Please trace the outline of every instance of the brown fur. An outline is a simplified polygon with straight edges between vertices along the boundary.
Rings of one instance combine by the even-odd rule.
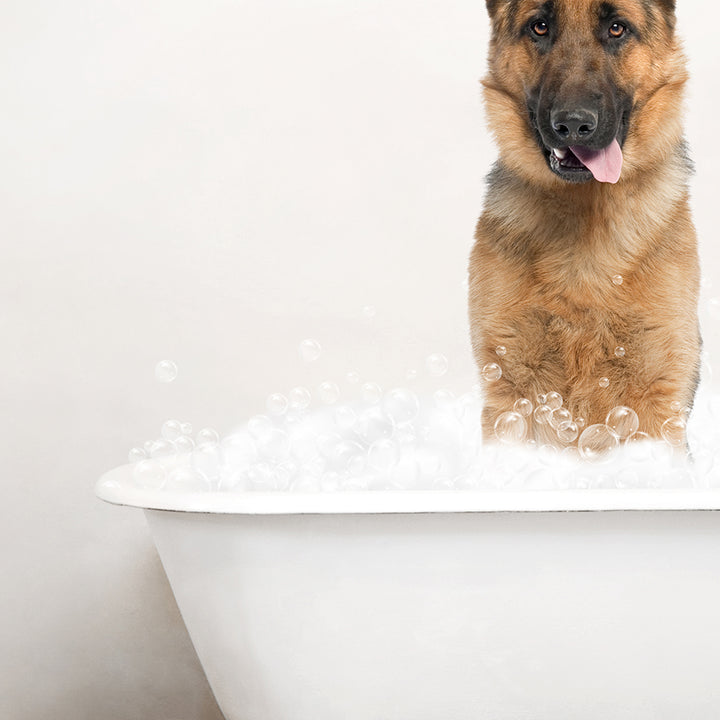
[[[551,390],[560,392],[573,415],[585,418],[587,425],[604,422],[608,410],[619,405],[629,405],[640,415],[640,430],[659,438],[662,422],[678,413],[674,402],[690,408],[698,379],[700,343],[697,315],[699,272],[696,237],[689,211],[687,185],[690,169],[684,150],[681,117],[683,90],[687,77],[683,55],[674,34],[674,10],[669,0],[619,0],[614,4],[639,32],[615,55],[609,55],[596,39],[599,1],[593,0],[556,0],[554,6],[561,32],[552,50],[543,55],[516,28],[530,19],[542,3],[531,0],[487,0],[493,24],[488,76],[483,81],[487,115],[501,155],[493,170],[470,261],[469,309],[473,350],[479,367],[495,361],[504,369],[501,380],[485,384],[484,437],[492,438],[495,419],[521,397],[532,399]],[[558,83],[583,83],[588,73],[605,73],[633,99],[624,151],[624,164],[619,183],[568,183],[550,171],[532,131],[525,92],[545,79]],[[548,426],[534,425],[529,434],[540,442],[560,443]],[[617,345],[626,348],[622,359],[613,354]],[[496,346],[505,345],[507,354],[499,359]],[[601,376],[610,379],[608,388],[598,386]],[[623,277],[621,286],[611,282],[615,274]]]

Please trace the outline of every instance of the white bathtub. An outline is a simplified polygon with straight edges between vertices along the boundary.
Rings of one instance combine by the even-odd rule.
[[[711,720],[720,716],[720,516],[719,491],[623,490],[465,492],[374,492],[331,494],[174,494],[135,488],[129,465],[103,475],[96,490],[103,500],[143,508],[186,625],[220,707],[228,720]]]

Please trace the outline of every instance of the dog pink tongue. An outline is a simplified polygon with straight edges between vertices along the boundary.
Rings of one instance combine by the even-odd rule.
[[[623,161],[622,151],[617,140],[615,138],[612,143],[607,147],[601,150],[594,150],[581,146],[570,146],[570,149],[573,153],[592,173],[595,179],[600,182],[617,183],[620,177]]]

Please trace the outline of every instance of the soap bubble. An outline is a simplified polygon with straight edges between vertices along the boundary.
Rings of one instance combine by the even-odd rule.
[[[516,400],[513,406],[513,410],[523,416],[527,417],[531,415],[533,411],[533,404],[529,399],[525,398],[521,398]]]
[[[191,423],[187,422],[183,422],[185,423],[181,423],[181,431],[183,435],[188,435],[188,436],[192,434],[192,427]]]
[[[571,420],[565,420],[558,425],[557,430],[558,439],[565,443],[571,443],[575,441],[579,433],[579,429],[576,423]]]
[[[175,420],[168,420],[162,425],[161,434],[164,439],[172,442],[179,438],[182,434],[182,427],[181,423]]]
[[[461,436],[462,428],[455,413],[451,407],[445,407],[434,412],[425,418],[427,425],[420,428],[423,441],[427,444],[434,445],[438,445],[448,451],[452,448],[457,447],[461,440]]]
[[[222,440],[221,447],[222,458],[225,463],[236,466],[248,465],[255,461],[257,453],[252,437],[243,432],[238,432],[229,435]]]
[[[332,470],[324,473],[323,474],[320,479],[320,487],[323,492],[331,492],[339,490],[342,482],[342,474]]]
[[[464,393],[459,397],[454,405],[454,410],[458,418],[467,418],[475,415],[479,415],[481,408],[480,395],[474,391]]]
[[[667,443],[674,447],[680,447],[685,444],[686,432],[686,424],[685,420],[679,417],[674,417],[666,420],[661,427],[661,432],[662,436]]]
[[[572,414],[568,409],[561,407],[556,407],[552,412],[549,419],[549,423],[553,428],[557,430],[561,424],[572,420]]]
[[[547,405],[543,404],[538,407],[536,407],[533,413],[533,417],[538,424],[548,424],[550,420],[553,410]]]
[[[673,452],[673,446],[664,441],[660,440],[658,441],[651,441],[650,444],[651,457],[657,464],[668,465],[672,462]]]
[[[500,357],[504,357],[505,356],[507,352],[507,348],[502,345],[498,345],[495,350],[496,354]]]
[[[370,319],[374,318],[377,313],[375,306],[371,305],[365,305],[362,309],[362,313],[365,318]]]
[[[614,350],[614,354],[617,358],[621,358],[625,356],[626,352],[624,347],[620,346],[617,346]]]
[[[158,381],[165,383],[170,383],[177,377],[178,371],[177,365],[173,362],[168,360],[164,360],[157,363],[155,367],[155,376]]]
[[[278,462],[287,458],[289,454],[290,442],[288,434],[284,431],[277,428],[273,428],[257,439],[256,444],[257,449],[260,455],[265,458],[273,461]]]
[[[208,444],[217,445],[219,442],[219,434],[215,429],[207,427],[198,431],[196,437],[197,445]]]
[[[362,472],[366,463],[366,456],[364,447],[355,441],[342,440],[336,444],[331,458],[337,467],[347,470],[352,474],[357,474]]]
[[[406,379],[411,380],[412,380],[416,379],[418,375],[418,371],[414,369],[409,369],[406,374]]]
[[[252,490],[257,491],[269,491],[274,489],[275,485],[275,475],[269,463],[262,462],[255,464],[248,469],[248,479]]]
[[[318,395],[322,403],[329,405],[336,403],[340,396],[340,390],[336,383],[327,381],[320,384],[318,388]]]
[[[435,353],[428,356],[426,360],[426,366],[430,374],[435,377],[441,377],[447,373],[449,364],[447,359],[443,354]]]
[[[131,463],[138,462],[147,458],[147,454],[144,448],[134,447],[129,451],[128,456],[128,461]]]
[[[304,362],[309,363],[316,361],[320,357],[322,350],[320,345],[315,339],[304,339],[299,346],[299,353],[300,357]]]
[[[192,452],[190,457],[191,467],[203,475],[210,480],[216,479],[220,476],[221,457],[219,445],[216,443],[206,442],[197,445]]]
[[[184,453],[191,452],[195,446],[194,440],[186,435],[182,435],[176,439],[173,444],[176,452],[179,453]]]
[[[454,394],[450,391],[446,389],[439,389],[434,392],[433,396],[436,407],[441,408],[447,407],[452,404],[455,398]]]
[[[599,387],[604,388],[610,387],[609,386],[610,382],[608,377],[601,377],[598,383]]]
[[[486,363],[483,367],[481,371],[481,376],[484,381],[488,382],[492,382],[498,380],[502,375],[502,370],[500,366],[496,363]]]
[[[682,403],[678,401],[673,401],[670,406],[671,411],[677,414],[681,411],[682,407]]]
[[[637,472],[631,468],[622,468],[615,477],[615,483],[617,487],[622,489],[629,488],[636,488],[640,486],[640,480]]]
[[[319,477],[326,471],[326,463],[324,458],[319,456],[313,459],[303,462],[299,467],[297,472],[300,474],[312,474]]]
[[[317,457],[320,451],[317,442],[317,435],[312,427],[301,426],[293,430],[290,436],[290,449],[292,456],[301,462],[307,462]]]
[[[453,480],[453,486],[459,490],[477,490],[479,487],[479,478],[471,472],[467,472],[456,476]]]
[[[278,416],[282,415],[287,411],[289,404],[288,399],[282,393],[273,393],[266,399],[266,408],[271,415]]]
[[[371,407],[361,413],[357,420],[356,431],[366,443],[371,444],[378,440],[391,437],[395,430],[393,421],[383,413],[379,407]]]
[[[416,429],[412,424],[406,423],[395,428],[394,436],[393,437],[399,446],[403,446],[411,450],[417,439]]]
[[[613,284],[619,286],[623,284],[623,279],[622,275],[618,274],[612,276],[612,280]]]
[[[580,416],[573,419],[578,428],[582,429],[586,426],[586,421],[584,417]]]
[[[273,423],[270,418],[264,415],[255,415],[248,421],[247,426],[249,433],[256,439],[268,432],[274,427]]]
[[[560,453],[559,449],[553,445],[547,444],[542,444],[537,450],[537,457],[541,464],[551,467],[555,467]]]
[[[697,474],[701,478],[705,478],[712,470],[715,463],[715,454],[709,450],[705,449],[703,450],[695,451],[692,456],[694,468]]]
[[[442,460],[434,450],[420,446],[415,448],[414,458],[420,483],[420,488],[427,487],[434,485],[442,471]]]
[[[347,382],[354,385],[360,383],[360,376],[358,372],[353,370],[347,372],[346,377]]]
[[[336,446],[343,441],[342,436],[337,433],[332,432],[330,433],[322,433],[316,436],[316,441],[318,449],[324,458],[331,459],[334,455]]]
[[[164,439],[158,439],[152,443],[149,454],[151,458],[169,457],[175,453],[175,449],[174,444]]]
[[[563,399],[561,395],[557,392],[553,392],[546,393],[545,400],[545,404],[549,406],[553,411],[561,407],[563,403]]]
[[[578,448],[582,457],[587,460],[596,462],[607,459],[610,451],[616,448],[619,442],[617,436],[615,436],[605,424],[594,424],[586,428],[582,433],[578,441]]]
[[[563,458],[567,458],[569,461],[578,462],[582,459],[581,458],[579,451],[576,446],[568,446],[561,449],[560,456]]]
[[[211,485],[207,477],[198,470],[192,467],[184,466],[176,468],[169,473],[165,487],[167,489],[180,492],[201,492],[211,490]]]
[[[353,429],[357,421],[357,417],[355,412],[350,406],[342,405],[337,408],[333,414],[333,418],[336,425],[341,431],[346,433]]]
[[[298,471],[297,465],[292,461],[286,461],[278,464],[272,469],[273,478],[276,489],[284,491],[289,489]]]
[[[625,406],[618,406],[610,410],[604,422],[612,432],[621,440],[633,435],[638,430],[639,424],[639,420],[636,412],[630,408]]]
[[[362,387],[362,396],[364,401],[369,404],[379,404],[382,398],[382,390],[379,385],[373,382],[365,382]]]
[[[368,489],[368,482],[367,478],[360,476],[354,476],[348,473],[342,474],[342,490],[350,492],[359,491],[364,491]]]
[[[386,394],[383,400],[382,407],[387,416],[396,424],[408,423],[413,421],[417,417],[419,410],[419,401],[416,395],[412,392],[403,388],[394,388]]]
[[[311,399],[311,393],[306,387],[299,386],[290,390],[288,394],[288,402],[290,407],[297,410],[301,410],[305,409],[310,405]]]
[[[368,462],[371,467],[380,472],[386,472],[392,469],[397,463],[399,459],[399,451],[397,445],[391,440],[387,438],[382,438],[372,443],[368,450]]]
[[[163,465],[157,461],[149,460],[141,460],[134,465],[133,472],[133,476],[137,484],[146,489],[161,489],[164,485],[166,481],[166,471]]]
[[[494,426],[495,437],[501,442],[505,444],[512,444],[521,442],[525,439],[527,432],[527,424],[525,418],[519,412],[509,411],[501,414],[496,420]]]

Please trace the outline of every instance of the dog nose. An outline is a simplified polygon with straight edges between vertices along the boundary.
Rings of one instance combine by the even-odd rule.
[[[598,114],[592,110],[584,109],[559,109],[551,112],[551,125],[555,135],[564,145],[579,144],[590,140],[598,126]]]

